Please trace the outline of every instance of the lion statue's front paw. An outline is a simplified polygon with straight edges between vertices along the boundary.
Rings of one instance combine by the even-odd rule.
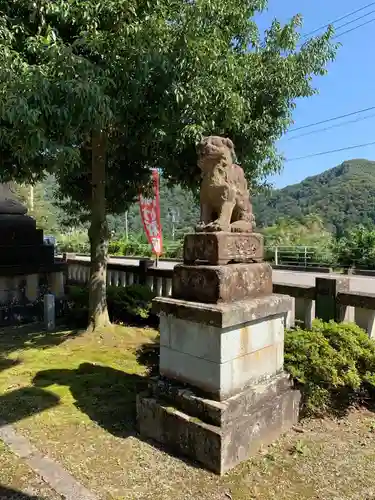
[[[208,232],[219,232],[230,231],[230,230],[229,226],[223,226],[220,222],[216,221],[214,221],[205,226],[205,231]]]
[[[204,232],[205,230],[206,225],[205,223],[201,221],[202,222],[197,223],[195,227],[195,231],[198,232]]]

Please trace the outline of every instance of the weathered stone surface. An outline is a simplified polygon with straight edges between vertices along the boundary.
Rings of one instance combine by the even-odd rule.
[[[169,299],[160,310],[160,374],[171,379],[186,383],[206,393],[208,398],[221,401],[238,393],[252,385],[271,378],[282,371],[284,358],[284,328],[292,300],[277,300],[278,296],[270,295],[262,298],[234,302],[228,310],[229,304],[212,306],[200,304],[185,302],[185,309],[178,304],[176,310],[168,309],[175,299]],[[210,309],[213,314],[211,320],[206,316]],[[199,315],[202,310],[205,316]],[[179,315],[181,309],[183,314]],[[185,314],[187,309],[189,314]]]
[[[234,144],[230,139],[216,136],[210,136],[203,139],[198,147],[198,165],[202,173],[202,180],[200,192],[201,215],[200,221],[196,227],[196,231],[205,232],[227,231],[242,232],[252,232],[255,224],[246,178],[242,168],[234,163]]]
[[[10,182],[5,183],[0,183],[0,214],[6,214],[25,215],[27,212],[27,208],[21,203],[16,194],[14,188],[14,183]]]
[[[270,443],[297,422],[300,397],[299,392],[290,389],[282,380],[279,384],[263,388],[261,397],[254,396],[254,393],[243,393],[236,398],[236,403],[228,402],[216,405],[216,415],[220,415],[220,423],[216,420],[217,425],[205,421],[207,416],[201,410],[210,407],[210,402],[197,401],[190,397],[189,407],[185,406],[184,411],[179,410],[180,399],[164,399],[151,391],[142,394],[137,397],[137,413],[139,430],[142,436],[151,438],[177,452],[201,463],[207,468],[219,474],[223,474],[258,451],[259,447]]]
[[[343,308],[337,299],[339,293],[345,293],[349,292],[349,279],[347,278],[336,279],[330,278],[316,278],[316,294],[315,298],[316,310],[316,317],[320,318],[325,321],[328,321],[333,318],[336,322],[342,322],[345,318],[345,307]]]
[[[215,233],[196,233],[186,235],[184,241],[183,257],[185,264],[192,264],[196,262],[207,263],[211,265],[222,265],[231,262],[235,262],[239,263],[246,262],[257,262],[262,260],[264,252],[263,239],[263,235],[255,233],[213,232]]]
[[[275,315],[265,319],[257,320],[227,328],[222,328],[186,320],[162,313],[160,317],[159,329],[160,333],[160,346],[165,347],[216,363],[223,363],[263,349],[269,346],[283,342],[285,314]]]
[[[271,378],[283,370],[284,352],[283,343],[278,343],[264,348],[260,350],[228,361],[224,363],[217,363],[164,347],[160,348],[160,375],[186,383],[203,391],[212,399],[222,401],[238,393],[252,385]]]
[[[367,332],[370,338],[375,339],[375,309],[357,308],[355,310],[355,323],[362,328]]]
[[[250,385],[269,378],[280,372],[283,367],[284,314],[224,329],[184,320],[162,314],[160,318],[160,373],[168,378],[187,383],[205,392],[210,398],[221,401],[241,391]]]
[[[24,241],[30,237],[33,239],[36,231],[36,221],[32,217],[27,215],[13,214],[4,214],[0,213],[0,226],[2,233],[4,230],[4,240],[1,242],[8,243],[9,239],[6,234],[10,232],[12,236],[12,242],[22,239]],[[33,231],[34,235],[31,234]]]
[[[3,267],[26,265],[33,265],[37,268],[42,265],[53,265],[55,259],[53,246],[41,244],[30,245],[26,244],[16,244],[12,245],[0,245],[0,269]],[[0,225],[0,231],[1,229],[1,223]]]
[[[173,276],[172,295],[174,298],[207,303],[233,302],[247,298],[262,296],[272,293],[272,267],[267,263],[255,263],[251,264],[231,264],[219,266],[188,266],[183,264],[175,266]]]
[[[171,402],[178,409],[209,424],[221,427],[229,425],[236,419],[240,418],[244,415],[250,413],[255,407],[260,406],[266,401],[284,392],[293,388],[293,383],[289,375],[283,372],[268,381],[253,386],[242,391],[236,395],[223,401],[218,401],[206,398],[206,395],[190,385],[171,380],[165,377],[160,376],[152,378],[149,383],[149,390],[151,395],[156,398]]]
[[[153,312],[157,314],[164,313],[167,315],[172,315],[178,318],[214,326],[221,328],[227,328],[262,319],[267,317],[284,313],[285,315],[293,308],[293,301],[291,297],[283,295],[272,294],[272,295],[228,303],[211,304],[188,301],[166,297],[159,297],[153,300]]]

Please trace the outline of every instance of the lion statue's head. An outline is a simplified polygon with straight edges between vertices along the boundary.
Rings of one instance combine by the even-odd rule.
[[[233,164],[235,155],[234,152],[234,143],[228,138],[224,138],[215,136],[204,137],[197,147],[198,159],[198,165],[202,172],[202,173],[211,172],[219,163],[222,166],[227,167]]]

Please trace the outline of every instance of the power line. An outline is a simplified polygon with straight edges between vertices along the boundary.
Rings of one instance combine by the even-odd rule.
[[[329,27],[330,26],[345,19],[354,15],[374,5],[375,5],[375,1],[370,3],[358,9],[347,14],[328,23],[308,33],[303,35],[303,38],[306,38],[315,33]]]
[[[365,22],[343,32],[337,34],[330,39],[334,40],[339,38],[358,29],[374,22],[375,18],[373,18]],[[366,14],[346,23],[345,23],[336,29],[340,29],[372,14],[375,13],[375,9]],[[302,48],[305,42],[301,42],[295,47],[298,48]]]
[[[320,129],[304,133],[287,139],[288,142],[293,140],[323,132],[333,129],[342,127],[349,124],[355,123],[369,119],[375,117],[375,113],[367,116],[358,118],[354,120],[351,120],[341,123]]]
[[[342,36],[358,29],[371,23],[375,21],[375,18],[374,18],[370,20],[357,26],[346,31],[342,33],[340,33],[336,35],[332,38],[332,40],[336,39]]]
[[[327,119],[317,122],[303,126],[291,129],[286,133],[292,133],[297,131],[326,123],[333,121],[351,116],[365,112],[370,111],[375,109],[375,106],[373,106],[368,108],[356,111],[343,115],[342,115]]]
[[[339,26],[335,27],[335,30],[339,30],[355,22],[365,18],[374,13],[375,13],[375,10],[371,10],[371,11],[358,17]],[[339,34],[335,35],[338,36],[339,36]]]
[[[284,160],[287,162],[302,160],[314,157],[321,156],[334,153],[350,150],[375,145],[375,141],[373,142],[367,143],[359,145],[355,145],[339,149],[321,152],[299,157]]]

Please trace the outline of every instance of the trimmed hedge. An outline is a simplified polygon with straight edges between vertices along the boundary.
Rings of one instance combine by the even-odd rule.
[[[113,323],[124,323],[144,325],[149,324],[157,324],[157,317],[151,313],[152,300],[155,298],[156,294],[147,287],[140,285],[130,285],[125,287],[117,287],[111,286],[107,287],[107,301],[109,314],[110,318]],[[87,287],[76,285],[70,285],[67,289],[67,321],[75,326],[86,326],[88,321],[89,292]]]
[[[308,414],[322,414],[333,411],[344,410],[352,404],[371,399],[375,394],[375,342],[368,337],[367,333],[355,324],[338,324],[333,322],[325,323],[319,320],[315,320],[311,331],[298,328],[294,330],[287,331],[285,337],[285,369],[292,375],[303,394],[303,413]]]

